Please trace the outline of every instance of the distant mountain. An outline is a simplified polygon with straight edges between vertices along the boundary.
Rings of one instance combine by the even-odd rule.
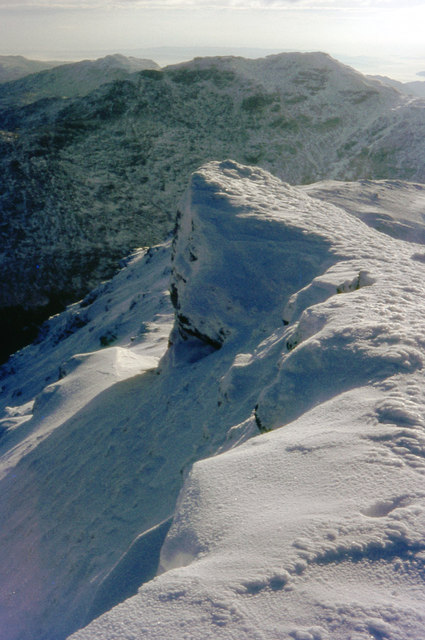
[[[425,81],[412,81],[403,83],[392,79],[385,76],[374,75],[369,77],[380,81],[389,86],[393,87],[406,94],[411,95],[417,97],[425,97]],[[420,73],[417,75],[421,75]]]
[[[27,105],[41,99],[58,97],[67,98],[82,96],[86,95],[105,83],[124,79],[131,73],[146,69],[160,69],[154,61],[130,57],[128,58],[116,53],[94,61],[88,60],[56,66],[52,69],[42,71],[28,75],[23,78],[8,83],[0,87],[0,107]]]
[[[46,69],[50,69],[56,66],[63,64],[63,62],[45,61],[39,61],[31,60],[19,55],[0,55],[0,83],[16,80],[30,74],[39,72]]]
[[[173,228],[178,203],[190,173],[206,161],[231,157],[240,162],[262,166],[289,183],[305,184],[325,179],[352,180],[363,178],[425,181],[425,102],[413,99],[376,80],[366,77],[323,53],[286,53],[252,61],[240,57],[200,58],[188,63],[133,73],[123,71],[120,57],[79,65],[70,65],[30,77],[43,82],[33,91],[44,92],[44,78],[67,77],[66,83],[52,82],[51,97],[0,110],[0,165],[2,185],[0,203],[1,264],[3,276],[0,299],[5,332],[10,335],[17,326],[34,332],[40,317],[84,295],[116,269],[120,258],[136,247],[149,245],[163,239]],[[83,97],[63,99],[65,84],[70,82],[68,94],[110,74],[124,73],[126,78],[105,84]],[[15,93],[17,102],[26,94]]]
[[[413,95],[419,97],[425,97],[425,81],[414,81],[406,83],[405,84],[405,85],[409,92]]]

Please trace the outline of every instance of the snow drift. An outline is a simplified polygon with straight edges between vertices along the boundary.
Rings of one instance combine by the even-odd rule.
[[[138,638],[291,639],[303,640],[387,638],[402,640],[424,638],[423,586],[425,553],[423,476],[425,472],[423,371],[425,336],[423,325],[425,251],[421,245],[384,235],[348,212],[281,182],[266,172],[229,161],[209,164],[194,173],[182,204],[172,251],[171,298],[176,315],[166,350],[170,315],[163,296],[168,248],[164,246],[136,258],[85,308],[86,324],[54,346],[58,320],[54,318],[44,340],[16,355],[6,386],[22,385],[21,404],[9,405],[2,444],[1,540],[2,636],[7,640],[59,640],[73,633],[72,640],[128,640]],[[34,362],[68,360],[83,342],[90,352],[61,369],[65,377],[44,390]],[[136,312],[130,300],[150,282],[144,332],[135,340],[129,329]],[[114,325],[114,346],[99,350],[90,342],[119,306]],[[30,413],[36,386],[39,397]]]

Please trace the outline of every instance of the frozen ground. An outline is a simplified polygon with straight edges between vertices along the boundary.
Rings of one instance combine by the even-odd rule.
[[[398,232],[407,220],[420,226],[421,203],[415,199],[416,185],[399,183],[389,195],[389,183],[326,183],[310,190],[290,187],[264,171],[228,162],[208,164],[193,175],[181,208],[172,252],[167,244],[134,255],[116,278],[51,322],[40,342],[13,357],[3,383],[4,412],[1,454],[0,636],[6,640],[99,640],[172,639],[419,640],[425,638],[424,577],[425,546],[424,475],[424,294],[425,248]],[[378,195],[379,209],[362,222],[372,191]],[[167,292],[170,266],[174,324]],[[387,227],[377,230],[379,216],[386,216]]]

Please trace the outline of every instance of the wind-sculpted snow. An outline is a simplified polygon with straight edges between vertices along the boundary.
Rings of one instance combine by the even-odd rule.
[[[313,232],[306,236],[300,228],[289,221],[290,211],[296,212],[299,205],[299,193],[260,170],[241,167],[232,162],[222,162],[219,178],[209,172],[200,171],[193,174],[191,187],[183,201],[173,251],[173,273],[171,286],[177,317],[174,353],[180,351],[178,344],[192,336],[216,348],[245,336],[255,327],[261,326],[265,330],[276,325],[276,315],[292,292],[300,288],[312,279],[329,259],[330,242]],[[288,217],[283,222],[276,201],[279,190],[286,203]],[[269,201],[271,190],[277,192],[274,204]],[[181,350],[187,355],[187,344]]]
[[[337,205],[362,220],[370,226],[381,232],[393,237],[413,242],[425,244],[424,214],[425,210],[425,188],[423,184],[389,180],[362,180],[357,182],[324,181],[302,187],[303,191],[309,195]],[[404,203],[401,208],[401,197]]]
[[[133,260],[104,290],[86,300],[80,311],[87,313],[87,323],[54,344],[56,320],[40,344],[23,351],[5,384],[21,381],[23,407],[9,405],[2,443],[1,521],[6,523],[0,540],[1,630],[4,640],[109,640],[209,638],[213,639],[306,640],[421,640],[423,635],[425,453],[423,369],[425,344],[422,246],[383,235],[340,207],[311,197],[263,171],[228,161],[209,163],[194,173],[183,201],[172,253],[171,296],[176,312],[167,352],[163,283],[167,246]],[[62,378],[44,389],[34,358],[53,364],[56,357]],[[130,324],[143,312],[147,330],[135,340],[128,339]],[[146,304],[131,308],[131,286],[150,292]],[[116,341],[112,347],[99,349],[99,335],[110,335],[112,317]],[[78,334],[92,354],[73,356],[70,344],[78,345]],[[32,387],[38,395],[31,418],[31,387],[24,370],[33,371]],[[148,356],[163,357],[154,370]],[[113,361],[117,369],[104,378]]]

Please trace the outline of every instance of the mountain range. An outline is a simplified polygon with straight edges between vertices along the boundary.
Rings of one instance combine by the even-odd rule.
[[[396,81],[388,77],[376,75],[377,76],[369,76],[372,78],[382,81],[383,83],[396,88],[403,93],[414,96],[423,98],[425,95],[425,82],[421,80],[405,82]],[[417,75],[424,75],[424,73],[422,72]]]
[[[326,178],[342,180],[373,179],[399,179],[421,182],[425,179],[424,103],[379,80],[366,77],[322,53],[285,53],[254,60],[235,57],[202,58],[162,69],[152,68],[136,71],[144,66],[156,67],[151,61],[127,59],[117,55],[91,62],[59,66],[0,86],[0,163],[2,179],[0,214],[2,284],[0,288],[1,330],[10,336],[2,359],[34,337],[42,320],[85,294],[117,270],[121,258],[136,248],[161,241],[173,228],[177,205],[191,172],[208,160],[230,158],[266,169],[290,184],[307,184]]]

